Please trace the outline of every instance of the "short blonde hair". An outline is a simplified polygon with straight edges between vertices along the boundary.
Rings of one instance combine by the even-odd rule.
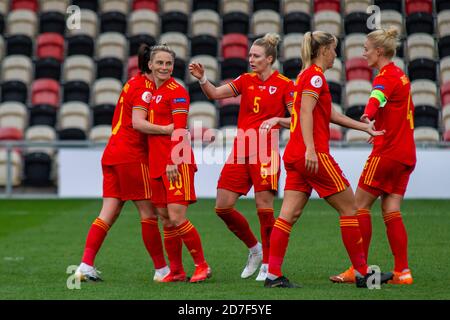
[[[367,39],[377,48],[383,48],[384,52],[384,56],[390,59],[395,56],[396,52],[396,47],[397,49],[399,43],[398,40],[398,35],[399,33],[396,27],[392,27],[392,26],[386,29],[380,29],[373,31],[367,35]]]
[[[272,64],[277,60],[278,53],[277,52],[277,46],[281,39],[279,35],[275,33],[267,33],[264,37],[256,39],[253,43],[253,45],[256,45],[264,48],[266,56],[271,56],[273,57]]]
[[[321,31],[316,31],[312,32],[306,32],[303,38],[301,53],[302,65],[302,70],[306,69],[312,64],[312,60],[318,57],[319,51],[321,47],[326,47],[334,43],[338,44],[337,43],[337,38],[333,35],[327,32]]]

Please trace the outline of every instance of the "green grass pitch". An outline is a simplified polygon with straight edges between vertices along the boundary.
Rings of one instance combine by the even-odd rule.
[[[412,286],[383,286],[381,290],[358,290],[352,285],[341,285],[329,283],[328,276],[349,267],[349,261],[341,240],[337,213],[321,200],[311,200],[298,223],[294,226],[283,269],[286,275],[292,280],[303,285],[301,289],[266,289],[252,278],[244,280],[239,277],[245,264],[248,251],[226,228],[222,221],[214,215],[214,200],[201,200],[189,208],[189,217],[200,232],[206,257],[213,270],[213,277],[205,283],[195,284],[184,283],[160,284],[152,283],[153,267],[141,239],[139,217],[133,205],[129,202],[106,239],[96,259],[96,266],[100,270],[105,281],[98,283],[82,283],[80,290],[68,290],[66,283],[68,276],[65,271],[69,265],[77,265],[80,261],[88,228],[97,215],[101,205],[101,200],[1,200],[0,205],[0,299],[144,299],[148,300],[169,299],[247,299],[251,300],[268,299],[450,299],[448,268],[450,264],[450,201],[413,200],[405,201],[403,208],[404,221],[409,235],[409,256],[415,282]],[[389,270],[394,266],[378,204],[372,213],[373,235],[369,263],[379,265],[382,270]],[[258,223],[253,200],[239,200],[237,207],[249,219],[252,229],[259,235]],[[193,262],[184,248],[184,263],[189,275],[193,270]],[[281,205],[281,199],[275,202],[276,216]]]

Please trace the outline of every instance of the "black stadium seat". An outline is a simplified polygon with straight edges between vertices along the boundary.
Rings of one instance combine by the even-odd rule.
[[[82,9],[88,9],[94,11],[92,12],[97,12],[98,10],[98,1],[96,0],[72,0],[72,4],[75,5],[79,6]]]
[[[276,12],[279,12],[280,10],[280,1],[278,0],[254,0],[253,3],[253,10],[254,12],[260,10],[272,10]]]
[[[30,107],[30,115],[29,124],[30,126],[37,125],[46,125],[51,127],[55,127],[56,121],[56,117],[57,113],[55,107],[47,104],[39,104]]]
[[[197,36],[192,37],[191,42],[191,56],[194,56],[204,54],[216,57],[218,53],[218,39],[210,35],[199,35]]]
[[[129,56],[132,56],[137,55],[140,45],[144,43],[151,47],[152,46],[156,44],[156,40],[153,36],[146,34],[137,34],[139,35],[130,36],[129,39]]]
[[[437,8],[437,13],[438,13],[445,10],[450,10],[450,2],[447,0],[435,0],[436,10]]]
[[[86,140],[87,136],[85,131],[79,128],[66,128],[59,131],[58,136],[60,140]]]
[[[162,28],[161,33],[172,32],[179,32],[185,34],[187,34],[188,26],[188,19],[187,15],[181,12],[173,11],[169,12],[167,12],[162,15],[161,20]]]
[[[51,184],[50,174],[51,174],[52,161],[50,157],[47,153],[39,152],[31,152],[33,153],[26,154],[24,158],[24,166],[25,184],[32,186],[47,186]]]
[[[6,55],[15,55],[13,54],[24,55],[30,57],[32,56],[33,52],[33,43],[31,38],[25,35],[12,35],[6,39],[7,51]]]
[[[126,34],[127,26],[127,19],[125,15],[123,13],[114,11],[108,11],[110,12],[105,12],[101,14],[101,19],[100,17],[101,25],[101,33],[108,32],[117,32],[122,34]]]
[[[191,82],[193,83],[188,84],[188,89],[190,97],[191,103],[193,102],[200,101],[209,101],[205,94],[203,92],[198,81]]]
[[[402,13],[402,1],[400,0],[375,0],[374,3],[375,5],[379,6],[381,10],[394,10],[399,12]]]
[[[306,33],[306,32],[311,30],[311,17],[307,14],[303,12],[293,12],[286,14],[284,17],[284,22],[283,24],[284,28],[284,32],[285,34],[292,33]]]
[[[336,83],[332,81],[329,81],[328,84],[332,98],[332,102],[339,104],[341,104],[342,92],[342,87],[340,83]]]
[[[123,63],[120,59],[113,57],[106,57],[99,60],[98,59],[97,66],[97,79],[100,78],[114,78],[119,80],[122,81],[124,68]]]
[[[174,62],[174,66],[173,77],[180,79],[185,79],[186,73],[186,63],[183,59],[177,58],[176,58]]]
[[[92,57],[94,54],[94,39],[87,35],[77,35],[66,38],[67,42],[67,54],[68,56],[73,55],[86,55]]]
[[[420,33],[434,34],[434,25],[433,16],[430,14],[422,12],[416,12],[406,16],[406,24],[407,34]]]
[[[237,125],[237,121],[239,112],[239,105],[227,105],[220,108],[219,109],[219,127],[234,125]]]
[[[432,81],[436,81],[436,62],[433,60],[424,58],[420,58],[410,61],[408,68],[408,74],[411,81],[418,79],[428,79]]]
[[[80,101],[88,104],[89,103],[90,93],[90,86],[86,83],[82,81],[69,81],[64,84],[63,89],[63,102],[74,101]]]
[[[49,32],[58,33],[64,36],[66,24],[65,16],[62,13],[58,12],[47,11],[49,12],[44,12],[40,14],[40,33],[44,33]]]
[[[295,79],[299,73],[301,69],[302,65],[302,62],[300,58],[293,58],[295,59],[290,59],[285,61],[283,64],[283,74],[287,77],[291,79]]]
[[[222,21],[223,26],[222,29],[224,35],[226,34],[235,33],[239,33],[247,35],[249,31],[249,17],[247,14],[240,12],[229,12],[224,15]]]
[[[233,78],[233,79],[237,77],[243,73],[247,72],[248,68],[248,64],[247,60],[245,60],[238,58],[231,58],[223,60],[223,61],[221,65],[221,75],[222,79],[228,79]]]
[[[439,52],[439,56],[441,59],[447,56],[450,56],[450,35],[448,36],[447,36],[440,38],[438,44]]]
[[[221,12],[219,10],[219,1],[217,0],[196,0],[194,1],[193,2],[193,10],[191,11],[194,11],[202,9],[207,9],[212,10],[217,12]]]
[[[363,115],[365,107],[364,105],[360,105],[356,106],[353,106],[345,110],[345,115],[357,121],[360,121],[360,117]]]
[[[16,101],[21,102],[24,104],[28,103],[27,102],[27,92],[28,94],[27,86],[26,84],[20,81],[6,81],[2,83],[1,88],[1,96],[2,102],[9,101]]]
[[[115,105],[107,104],[102,104],[100,105],[94,106],[93,111],[93,126],[102,125],[111,125],[115,108]]]
[[[54,79],[58,81],[60,80],[61,72],[61,62],[60,62],[54,58],[48,57],[50,58],[44,58],[40,59],[35,62],[35,79],[44,78],[49,78]]]
[[[345,28],[345,32],[346,34],[357,33],[363,33],[368,34],[370,31],[367,26],[367,20],[369,17],[368,13],[362,12],[352,12],[346,16],[344,20],[345,22],[344,26]]]
[[[432,106],[422,105],[418,106],[415,106],[414,117],[414,123],[415,127],[429,127],[438,128],[439,126],[439,110],[436,108]]]

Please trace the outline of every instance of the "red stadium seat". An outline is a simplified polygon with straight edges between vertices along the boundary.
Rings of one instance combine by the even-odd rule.
[[[334,11],[340,13],[340,0],[314,0],[314,12],[323,11],[321,10]]]
[[[129,57],[128,61],[127,72],[128,78],[126,79],[129,79],[139,72],[138,61],[138,56],[137,55]]]
[[[336,128],[330,128],[330,140],[335,141],[341,141],[343,139],[343,135],[341,130]]]
[[[427,13],[432,14],[432,9],[433,1],[431,0],[406,0],[406,14],[409,15],[412,13],[419,12],[423,12]]]
[[[446,141],[450,141],[450,130],[448,130],[444,132],[443,136],[443,140]]]
[[[445,82],[441,87],[441,97],[442,105],[444,106],[448,104],[450,104],[450,82]]]
[[[13,127],[2,127],[4,128],[0,128],[0,140],[22,140],[23,138],[23,133],[20,129]]]
[[[151,10],[155,12],[158,12],[158,0],[134,0],[132,9],[133,11],[142,9],[146,9]]]
[[[23,9],[30,10],[36,12],[38,11],[39,3],[38,5],[38,0],[12,0],[11,5],[11,10]]]
[[[355,80],[360,79],[364,80],[371,81],[372,77],[372,69],[368,66],[367,61],[366,59],[362,58],[352,58],[346,61],[346,76],[347,80]]]
[[[64,58],[64,37],[57,33],[43,33],[38,36],[37,43],[37,57],[40,58],[50,58],[48,57],[54,58],[59,61],[62,61]]]
[[[32,105],[50,105],[55,107],[59,106],[60,102],[60,88],[59,83],[55,80],[51,79],[47,79],[39,79],[34,81],[32,85]]]
[[[231,34],[224,35],[222,41],[222,55],[224,59],[232,58],[236,58],[247,59],[248,49],[248,39],[247,35],[240,34],[236,33],[229,33]]]
[[[221,107],[225,107],[229,105],[235,105],[239,106],[241,101],[241,95],[240,95],[236,97],[231,97],[223,99],[218,100],[219,106]],[[221,82],[221,86],[222,85],[226,84],[232,81],[234,79],[226,79]]]

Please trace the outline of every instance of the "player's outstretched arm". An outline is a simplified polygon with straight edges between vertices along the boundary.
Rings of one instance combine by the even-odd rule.
[[[132,124],[134,129],[145,134],[151,134],[170,135],[173,131],[173,124],[165,126],[160,125],[152,124],[147,120],[147,112],[141,109],[134,108],[132,112]]]
[[[189,65],[189,70],[192,76],[198,79],[203,92],[210,99],[221,99],[235,96],[232,89],[228,84],[217,87],[208,80],[205,73],[203,66],[199,63],[194,62]]]
[[[361,122],[354,120],[351,118],[345,115],[341,114],[337,112],[332,108],[331,115],[331,122],[339,125],[345,127],[362,131],[366,132],[372,136],[379,136],[384,134],[385,132],[384,130],[380,131],[375,130],[375,129],[374,125],[375,121]]]

